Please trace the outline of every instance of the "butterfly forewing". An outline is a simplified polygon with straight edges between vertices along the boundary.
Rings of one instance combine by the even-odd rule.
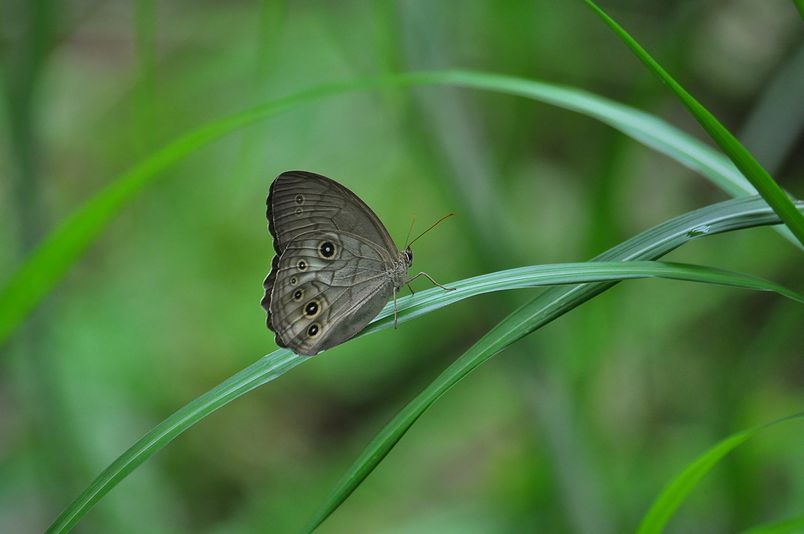
[[[319,230],[354,233],[392,253],[396,253],[396,248],[386,229],[373,211],[353,193],[338,183],[326,177],[304,171],[288,171],[276,178],[271,187],[268,199],[268,219],[276,250],[281,253],[285,245],[302,233]]]

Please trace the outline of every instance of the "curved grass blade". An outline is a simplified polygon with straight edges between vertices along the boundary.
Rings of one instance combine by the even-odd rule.
[[[731,435],[714,446],[693,461],[677,476],[670,482],[656,499],[638,527],[637,534],[659,534],[664,528],[667,522],[689,494],[706,474],[727,454],[762,430],[786,421],[800,420],[804,418],[804,414],[798,414]]]
[[[450,71],[450,84],[462,87],[494,91],[533,99],[594,118],[616,129],[637,141],[673,159],[706,177],[732,196],[754,195],[758,192],[727,157],[658,117],[629,106],[583,90],[498,74],[466,71]]]
[[[496,291],[537,287],[648,278],[660,278],[704,283],[773,292],[800,303],[804,304],[804,295],[768,280],[748,274],[704,266],[674,262],[640,261],[592,261],[594,262],[560,263],[530,266],[500,271],[455,282],[448,284],[454,291],[445,292],[437,287],[417,292],[414,299],[409,296],[396,299],[399,319],[408,320],[473,296]],[[371,332],[393,325],[393,304],[389,303],[364,332]]]
[[[404,322],[462,299],[487,292],[530,287],[552,283],[575,283],[579,281],[618,280],[624,277],[663,276],[780,292],[801,302],[802,295],[752,276],[689,265],[648,262],[612,262],[595,265],[588,263],[525,267],[484,275],[455,283],[456,291],[445,292],[439,289],[431,289],[398,299],[398,322]],[[280,376],[308,358],[295,356],[286,349],[280,349],[264,357],[186,405],[146,434],[102,472],[82,494],[65,509],[49,528],[48,532],[67,532],[112,488],[152,455],[194,424],[234,399]],[[698,236],[779,222],[772,211],[758,197],[714,205],[674,219],[630,240],[636,246],[646,241],[665,242],[677,246],[681,234],[690,239]],[[392,306],[388,305],[361,336],[392,326]]]
[[[619,24],[610,17],[591,0],[584,0],[589,7],[604,21],[644,64],[668,86],[710,136],[723,150],[779,216],[803,246],[804,244],[804,216],[797,210],[788,196],[742,144],[712,114],[665,71]]]
[[[404,407],[372,440],[348,470],[308,526],[308,531],[314,530],[335,511],[375,468],[415,422],[433,403],[464,377],[511,344],[613,286],[617,282],[599,282],[548,289],[501,321],[445,370],[421,393]],[[758,197],[726,201],[687,213],[639,234],[596,257],[593,261],[632,261],[658,258],[692,239],[752,226],[771,224],[779,221],[778,216]],[[797,202],[797,208],[804,210],[804,202]]]
[[[804,530],[804,516],[798,517],[757,526],[748,529],[741,532],[741,534],[801,534]]]
[[[502,75],[464,71],[434,71],[348,81],[318,86],[208,123],[178,138],[114,179],[58,225],[41,243],[0,289],[0,343],[4,342],[31,310],[45,297],[82,253],[120,210],[143,189],[161,177],[160,173],[209,143],[282,111],[338,94],[381,87],[423,85],[450,85],[498,92],[527,97],[584,114],[602,121],[656,150],[699,172],[732,196],[755,194],[755,190],[726,158],[658,118],[632,108],[583,91]]]

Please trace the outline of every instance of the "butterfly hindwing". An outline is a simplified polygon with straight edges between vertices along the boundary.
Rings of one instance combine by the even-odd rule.
[[[269,325],[277,334],[277,343],[290,348],[300,354],[313,355],[350,338],[365,327],[381,309],[394,290],[386,271],[386,256],[377,245],[357,235],[314,231],[303,234],[287,244],[266,281],[271,286],[266,308],[269,314]]]

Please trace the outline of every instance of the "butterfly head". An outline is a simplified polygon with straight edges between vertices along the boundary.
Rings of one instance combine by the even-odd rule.
[[[403,252],[402,255],[406,265],[408,267],[412,264],[413,258],[413,253],[412,249],[408,246]]]
[[[411,247],[412,244],[443,221],[448,218],[454,215],[454,213],[449,213],[434,223],[428,228],[412,240],[409,239],[413,228],[413,224],[415,221],[415,217],[412,222],[408,232],[405,249],[399,254],[404,261],[407,268],[412,264],[413,258],[413,253]]]

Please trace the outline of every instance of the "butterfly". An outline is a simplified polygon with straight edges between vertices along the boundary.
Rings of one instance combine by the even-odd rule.
[[[267,327],[274,332],[277,345],[288,348],[298,354],[310,356],[337,345],[355,336],[378,314],[390,298],[394,298],[394,320],[396,326],[396,293],[402,286],[423,275],[436,285],[448,291],[423,271],[409,279],[408,270],[413,260],[412,243],[452,213],[438,221],[401,250],[397,249],[386,228],[374,212],[350,190],[330,178],[306,171],[286,171],[272,181],[267,199],[267,220],[275,251],[270,271],[264,281],[264,294],[261,303],[267,314]]]

